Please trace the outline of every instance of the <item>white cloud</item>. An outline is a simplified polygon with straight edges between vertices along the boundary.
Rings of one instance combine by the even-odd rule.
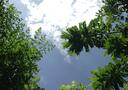
[[[90,20],[94,18],[96,12],[99,8],[99,1],[102,1],[100,0],[43,0],[39,5],[33,3],[35,2],[30,2],[30,0],[21,0],[23,4],[25,4],[29,10],[30,12],[28,16],[29,17],[26,17],[27,24],[30,28],[33,34],[40,26],[44,32],[44,33],[48,34],[48,35],[57,46],[62,52],[62,53],[66,53],[66,51],[63,51],[61,48],[61,44],[62,40],[60,39],[61,31],[65,29],[63,28],[66,28],[66,26],[70,26],[78,24],[80,22],[86,20],[88,24]]]

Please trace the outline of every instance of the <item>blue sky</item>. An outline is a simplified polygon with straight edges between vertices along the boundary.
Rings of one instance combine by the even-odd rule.
[[[61,84],[65,83],[66,84],[71,83],[72,79],[78,82],[83,82],[86,86],[89,82],[88,78],[90,77],[90,71],[97,68],[98,66],[102,66],[108,63],[109,61],[109,57],[104,57],[103,52],[105,51],[101,49],[94,48],[88,53],[83,52],[77,57],[69,57],[67,54],[66,50],[62,49],[62,44],[61,46],[62,41],[60,37],[61,33],[61,31],[63,31],[68,27],[73,26],[71,25],[76,25],[80,22],[86,20],[88,25],[90,20],[94,18],[97,11],[101,6],[102,5],[101,0],[10,0],[11,3],[14,3],[18,10],[22,12],[21,16],[25,21],[26,25],[30,28],[31,32],[31,34],[34,34],[34,31],[41,27],[43,31],[47,36],[47,38],[51,40],[57,47],[56,47],[49,53],[47,53],[45,57],[39,63],[40,70],[39,75],[41,78],[39,85],[46,88],[46,90],[58,90],[58,88]]]
[[[68,62],[64,60],[65,56],[64,57],[56,47],[54,50],[49,53],[51,54],[47,54],[43,60],[43,61],[40,62],[40,72],[39,74],[41,77],[40,85],[42,86],[43,85],[46,89],[47,90],[58,90],[58,87],[62,84],[67,84],[71,83],[72,80],[74,80],[78,82],[82,82],[83,84],[87,86],[89,82],[88,78],[91,76],[90,71],[95,69],[99,66],[102,66],[108,63],[109,61],[109,57],[104,57],[103,53],[104,51],[105,50],[95,48],[93,49],[88,53],[82,52],[79,57],[70,57],[71,63],[68,63]]]

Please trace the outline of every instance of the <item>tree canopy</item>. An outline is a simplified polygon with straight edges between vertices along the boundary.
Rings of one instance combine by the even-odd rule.
[[[106,52],[105,54],[110,56],[112,60],[109,64],[104,67],[101,68],[101,67],[93,71],[92,72],[91,82],[90,86],[91,86],[93,90],[112,90],[110,89],[119,90],[121,86],[123,89],[123,85],[128,82],[127,80],[128,76],[128,31],[128,1],[126,0],[101,0],[103,1],[103,5],[96,15],[96,16],[97,17],[90,21],[89,25],[86,25],[86,21],[79,23],[78,27],[76,26],[69,27],[66,31],[62,32],[61,38],[65,40],[63,43],[63,47],[68,49],[68,51],[70,55],[75,55],[73,54],[79,55],[82,50],[89,52],[90,49],[95,47],[100,48],[102,48],[106,50]]]
[[[5,90],[43,90],[43,87],[42,89],[38,86],[38,82],[39,80],[37,74],[39,70],[37,62],[44,56],[44,54],[52,48],[52,44],[46,40],[45,36],[42,35],[40,30],[37,31],[35,35],[35,38],[32,38],[27,28],[25,28],[25,25],[22,19],[19,15],[20,15],[20,11],[19,13],[16,8],[11,4],[9,4],[8,0],[0,0],[0,89]]]

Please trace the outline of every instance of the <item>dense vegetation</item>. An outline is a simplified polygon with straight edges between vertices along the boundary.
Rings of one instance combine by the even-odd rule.
[[[45,54],[50,48],[51,50],[52,46],[46,39],[45,36],[41,35],[41,33],[40,29],[37,31],[34,38],[31,38],[31,36],[28,29],[25,28],[25,25],[22,19],[20,18],[19,13],[13,5],[8,3],[8,0],[0,0],[0,90],[43,90],[43,88],[41,89],[38,85],[39,78],[36,75],[38,72],[39,71],[37,63]]]
[[[128,82],[128,37],[128,1],[126,0],[103,0],[104,5],[101,8],[96,15],[96,16],[97,17],[92,20],[91,21],[88,26],[87,26],[85,21],[80,23],[78,27],[77,26],[73,26],[67,29],[66,31],[62,32],[62,34],[61,38],[62,38],[65,40],[62,47],[67,48],[70,55],[79,55],[82,50],[89,52],[90,49],[96,47],[98,48],[102,48],[106,50],[106,52],[105,54],[110,56],[112,61],[107,65],[103,67],[99,67],[98,69],[92,71],[92,77],[90,78],[92,82],[89,84],[92,88],[94,90],[120,90],[120,86],[122,89],[123,87],[127,90],[128,88],[126,87]],[[84,90],[82,89],[64,89],[67,90]]]

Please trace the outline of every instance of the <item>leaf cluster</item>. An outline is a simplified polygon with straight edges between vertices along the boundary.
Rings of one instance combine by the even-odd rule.
[[[64,84],[61,86],[59,90],[86,90],[86,87],[81,83],[77,83],[74,81],[72,81],[71,85],[67,84],[69,85]]]

